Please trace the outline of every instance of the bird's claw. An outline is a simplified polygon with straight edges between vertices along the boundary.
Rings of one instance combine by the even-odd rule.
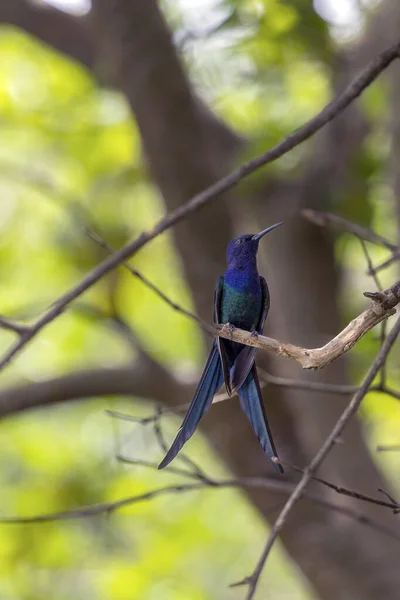
[[[235,330],[236,329],[235,326],[230,323],[226,323],[222,325],[221,331],[229,336],[231,336]]]

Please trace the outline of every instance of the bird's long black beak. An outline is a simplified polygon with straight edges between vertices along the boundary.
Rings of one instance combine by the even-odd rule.
[[[279,223],[273,225],[258,233],[253,235],[252,240],[257,241],[259,240],[268,233],[284,224],[283,222],[279,222]]]

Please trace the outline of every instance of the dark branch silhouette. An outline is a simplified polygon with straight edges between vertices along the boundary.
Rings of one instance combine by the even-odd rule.
[[[250,577],[246,578],[242,583],[249,586],[246,600],[252,599],[256,590],[258,582],[272,548],[291,511],[295,505],[303,495],[315,472],[332,448],[343,431],[350,419],[354,416],[378,372],[386,360],[388,355],[400,332],[400,316],[394,327],[388,336],[371,366],[366,376],[362,385],[353,398],[337,422],[335,426],[308,467],[304,470],[304,474],[286,503],[272,528],[264,549],[255,569]]]

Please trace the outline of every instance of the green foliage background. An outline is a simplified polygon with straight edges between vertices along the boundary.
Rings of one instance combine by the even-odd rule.
[[[113,90],[101,89],[86,71],[20,32],[4,26],[0,31],[0,126],[3,140],[0,149],[0,313],[18,319],[32,320],[105,255],[84,233],[88,225],[117,248],[152,224],[163,214],[162,201],[148,177],[141,158],[138,134],[125,100]],[[264,526],[239,491],[210,490],[167,496],[121,510],[117,514],[75,521],[33,525],[0,525],[0,597],[6,600],[94,600],[243,598],[243,589],[229,589],[227,585],[250,572],[265,539]],[[302,2],[258,2],[231,0],[222,6],[222,20],[199,40],[182,45],[182,54],[202,94],[231,125],[253,139],[252,154],[267,147],[318,111],[330,97],[329,58],[334,41],[326,23],[313,13],[304,14]],[[122,465],[115,460],[115,439],[124,444],[125,454],[157,461],[161,456],[150,427],[112,423],[104,410],[110,407],[140,415],[149,414],[153,408],[137,399],[101,399],[38,410],[4,420],[0,425],[0,516],[33,515],[118,499],[180,480],[175,476]],[[131,346],[111,327],[108,318],[116,308],[154,357],[187,377],[200,371],[205,353],[195,324],[174,312],[122,269],[98,284],[28,346],[22,355],[2,374],[2,386],[47,378],[78,368],[118,364],[135,359]],[[368,197],[354,202],[351,216],[396,239],[390,192],[382,182],[388,145],[379,125],[385,109],[384,83],[379,82],[362,98],[374,124],[367,150],[356,167],[369,182]],[[192,305],[169,235],[160,236],[135,257],[133,263],[175,301],[191,309]],[[361,293],[373,284],[364,276],[365,260],[357,241],[342,235],[337,246],[338,259],[346,273],[343,295],[343,323],[365,305]],[[311,599],[311,593],[298,571],[277,546],[263,578],[264,597],[297,600]],[[399,410],[394,401],[372,393],[362,407],[370,444],[398,441]],[[377,349],[376,331],[358,345],[352,356],[353,380],[358,381]],[[198,434],[187,448],[212,475],[224,472]],[[291,177],[307,151],[306,145],[271,167]],[[186,28],[191,16],[168,7],[170,21],[177,30]],[[398,472],[400,458],[394,455],[376,455],[389,474]],[[4,352],[14,337],[0,330],[0,350]],[[333,198],[333,208],[345,214],[345,198]],[[168,417],[165,428],[171,436],[178,422]],[[394,386],[399,376],[396,362],[389,371]],[[386,258],[382,249],[371,249],[374,260]],[[395,268],[385,274],[384,282],[389,284],[395,276]]]

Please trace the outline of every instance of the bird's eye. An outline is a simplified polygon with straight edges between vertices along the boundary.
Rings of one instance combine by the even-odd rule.
[[[236,240],[236,245],[238,245],[242,243],[242,239],[238,238],[240,239]]]

